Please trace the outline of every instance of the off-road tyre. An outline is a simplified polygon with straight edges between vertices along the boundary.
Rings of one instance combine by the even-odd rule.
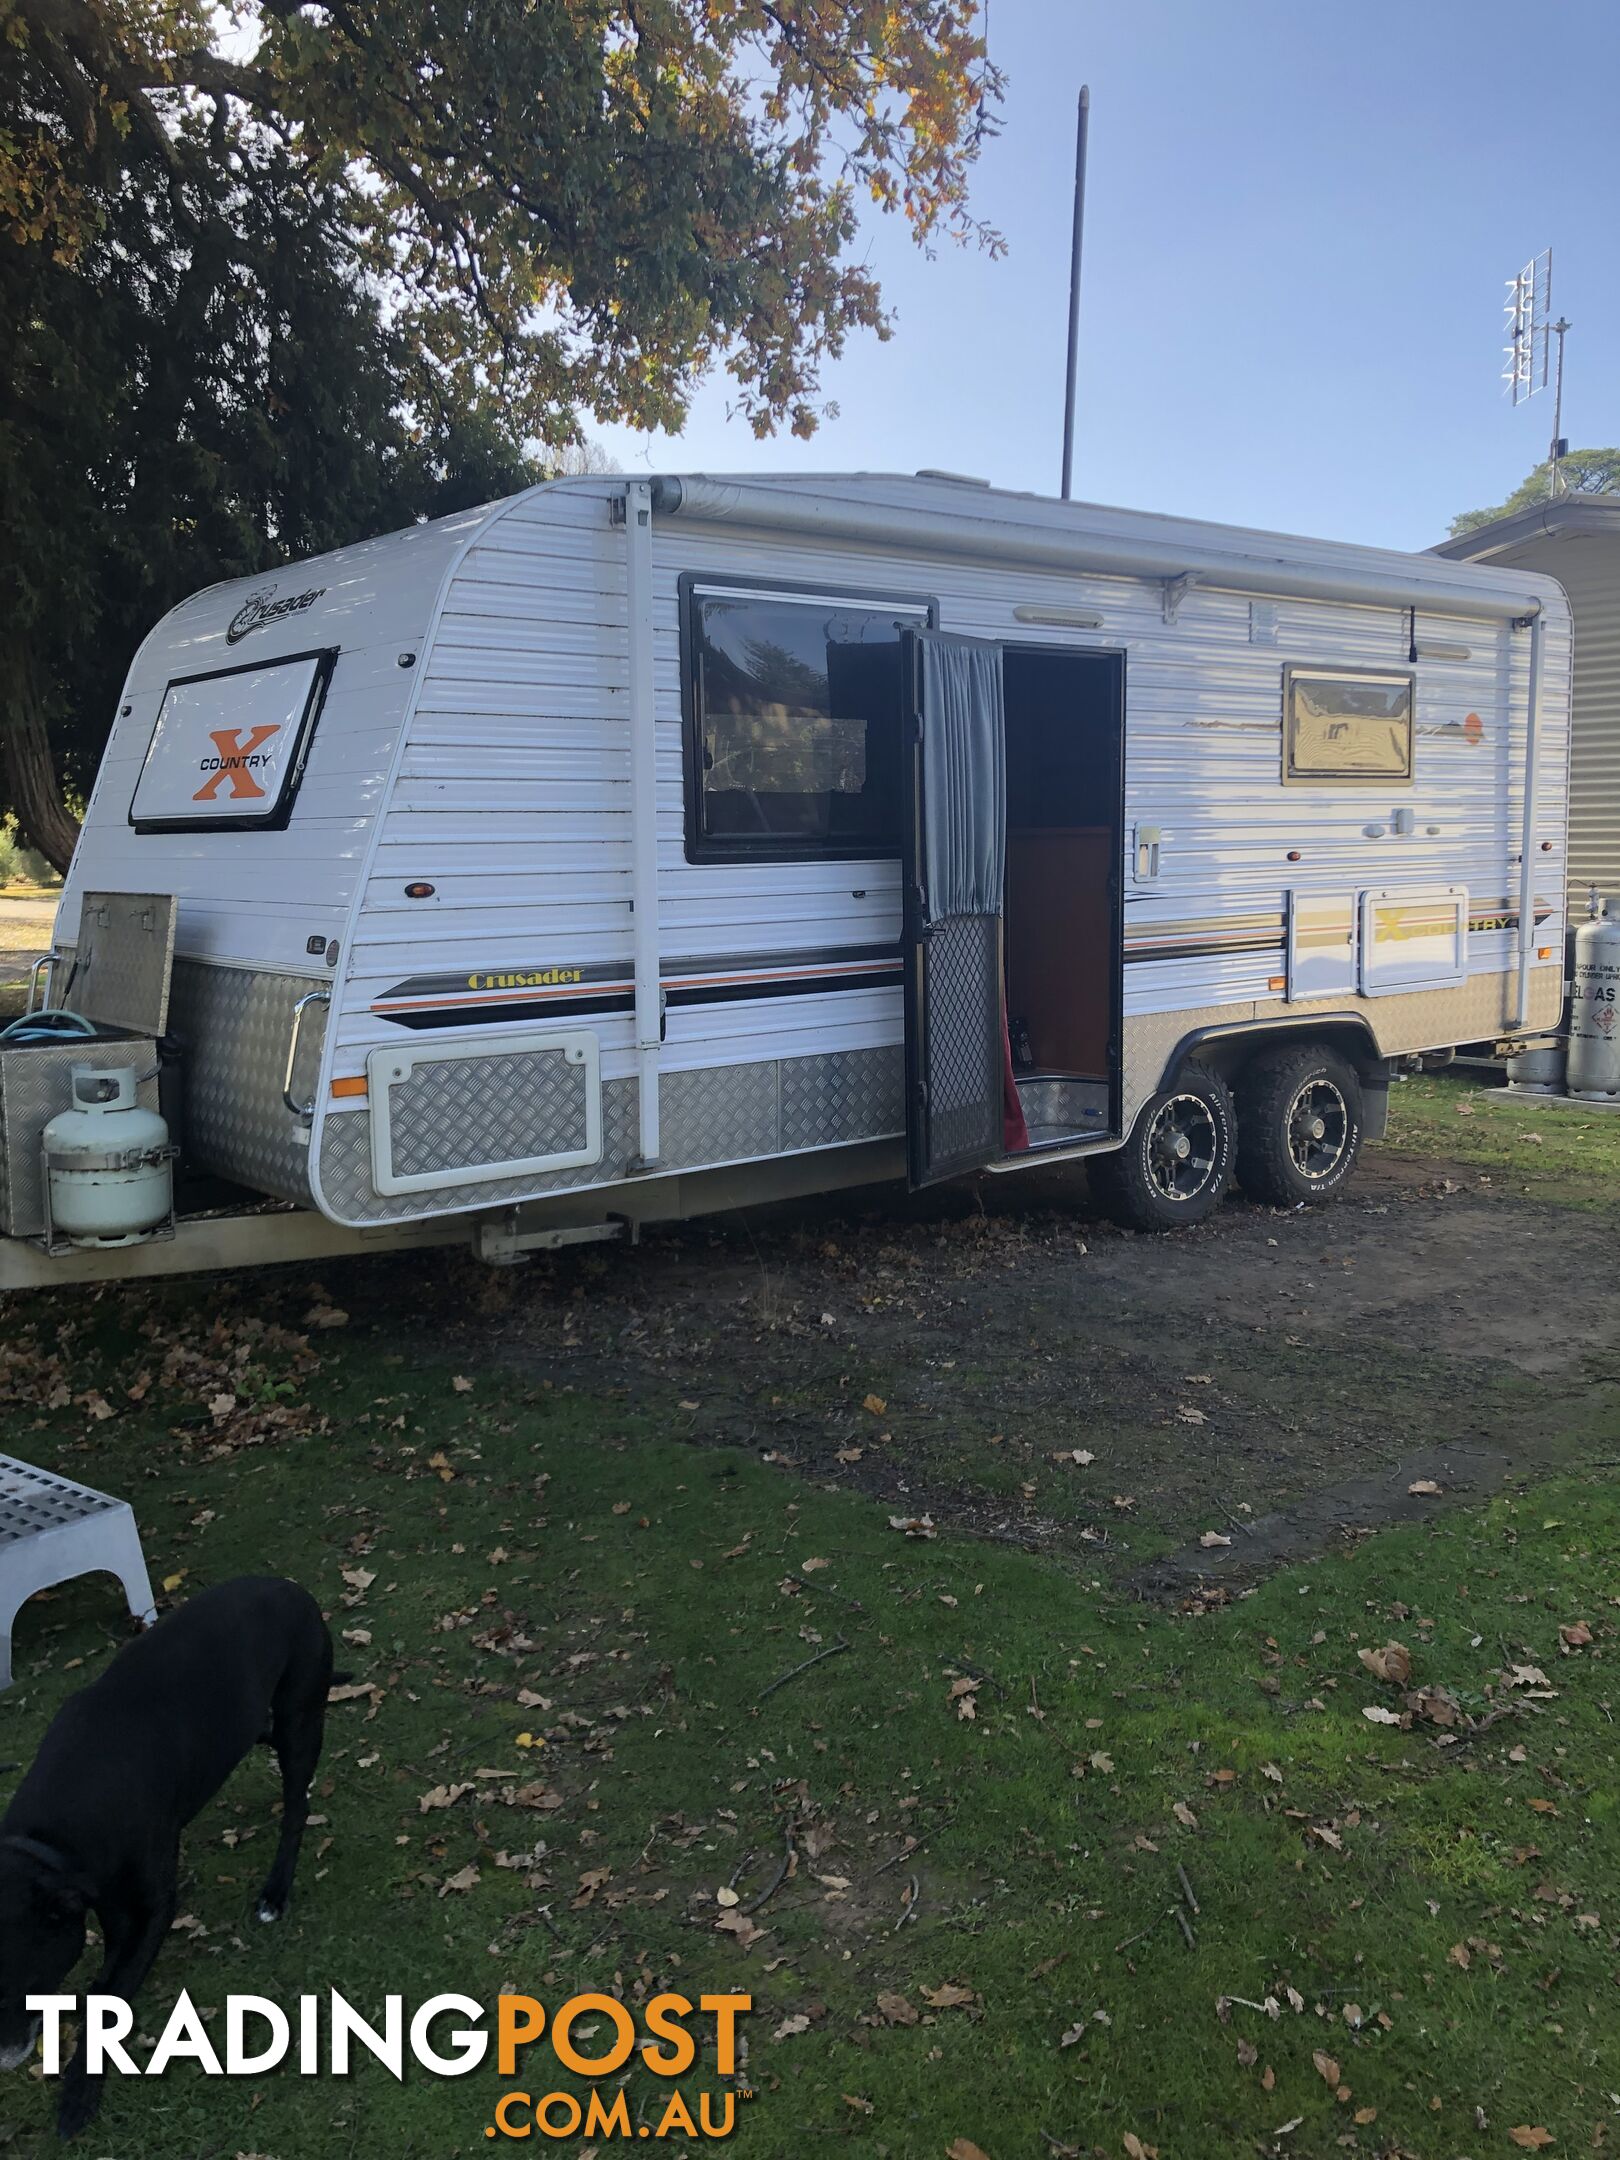
[[[1352,1066],[1334,1050],[1320,1043],[1299,1043],[1262,1051],[1244,1070],[1238,1081],[1237,1178],[1249,1198],[1278,1207],[1322,1204],[1340,1190],[1353,1171],[1360,1152],[1364,1128],[1362,1086]]]
[[[1189,1063],[1141,1111],[1123,1148],[1091,1159],[1087,1169],[1091,1190],[1106,1215],[1123,1226],[1142,1231],[1172,1230],[1202,1222],[1220,1206],[1230,1182],[1236,1145],[1236,1128],[1231,1096],[1221,1076],[1204,1066]]]

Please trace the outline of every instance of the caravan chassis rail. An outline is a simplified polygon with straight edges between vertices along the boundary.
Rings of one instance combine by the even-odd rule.
[[[547,1201],[408,1223],[356,1229],[337,1224],[307,1208],[273,1208],[182,1218],[171,1235],[136,1244],[67,1248],[52,1255],[33,1239],[0,1238],[0,1293],[259,1266],[310,1263],[383,1252],[462,1246],[490,1265],[511,1265],[539,1252],[582,1243],[637,1240],[642,1225],[810,1196],[817,1193],[904,1178],[904,1147],[901,1141],[877,1141],[704,1171],[668,1175]]]

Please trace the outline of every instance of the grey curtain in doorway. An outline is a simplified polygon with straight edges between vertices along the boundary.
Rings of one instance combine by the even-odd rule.
[[[1005,870],[1006,790],[1002,656],[997,646],[933,636],[922,642],[922,749],[926,911],[930,922],[961,915],[1002,915]]]

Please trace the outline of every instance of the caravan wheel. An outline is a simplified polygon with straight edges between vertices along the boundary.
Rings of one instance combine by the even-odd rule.
[[[1239,1083],[1240,1117],[1237,1178],[1249,1197],[1280,1207],[1321,1202],[1336,1192],[1349,1177],[1359,1155],[1363,1125],[1362,1090],[1353,1068],[1337,1053],[1321,1044],[1304,1044],[1263,1051],[1245,1070]]]
[[[1221,1077],[1206,1068],[1189,1064],[1145,1106],[1123,1148],[1092,1160],[1087,1168],[1092,1190],[1107,1214],[1127,1227],[1149,1231],[1178,1228],[1202,1221],[1222,1202],[1230,1177],[1234,1145],[1234,1122],[1230,1095]]]

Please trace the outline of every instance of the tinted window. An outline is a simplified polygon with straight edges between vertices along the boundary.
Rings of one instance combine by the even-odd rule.
[[[1339,675],[1291,669],[1287,677],[1285,697],[1285,780],[1380,778],[1410,780],[1412,771],[1413,685],[1411,676]]]
[[[901,634],[928,621],[924,608],[862,606],[845,600],[695,589],[692,625],[697,851],[714,854],[787,853],[890,854],[898,849],[898,810]]]

